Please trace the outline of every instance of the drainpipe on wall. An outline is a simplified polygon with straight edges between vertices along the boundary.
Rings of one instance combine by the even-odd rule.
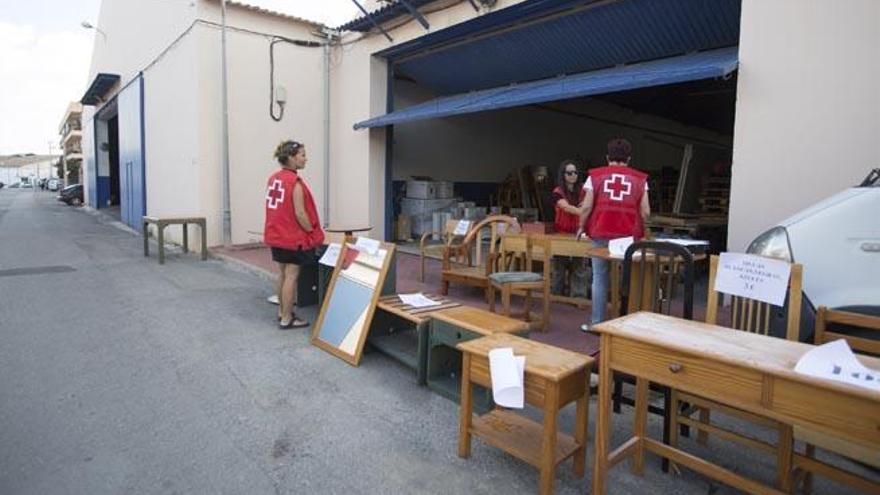
[[[222,238],[224,246],[231,245],[231,224],[230,191],[229,176],[230,178],[229,155],[228,101],[227,82],[227,36],[226,13],[226,0],[221,0],[221,68],[222,75],[221,79],[222,105],[222,189]]]
[[[323,33],[326,39],[323,45],[324,95],[324,118],[323,122],[324,126],[324,151],[323,149],[325,167],[324,178],[324,190],[323,227],[329,226],[330,210],[330,105],[330,69],[331,43],[337,39],[338,32],[330,29],[324,29]]]

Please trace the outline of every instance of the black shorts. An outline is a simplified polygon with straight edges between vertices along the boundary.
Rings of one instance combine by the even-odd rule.
[[[278,263],[300,265],[304,265],[313,263],[315,259],[315,249],[303,250],[288,250],[288,249],[272,247],[271,249],[273,262],[274,261]]]

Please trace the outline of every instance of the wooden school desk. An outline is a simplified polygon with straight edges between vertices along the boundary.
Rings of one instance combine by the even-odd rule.
[[[697,395],[793,426],[799,426],[873,448],[880,444],[880,393],[857,387],[794,373],[798,359],[815,346],[652,313],[640,312],[596,325],[593,329],[601,335],[600,376],[592,495],[604,495],[606,472],[626,457],[633,457],[632,469],[636,475],[642,472],[646,450],[748,493],[775,494],[782,492],[646,436],[648,383],[652,382]],[[610,437],[612,370],[636,376],[636,398],[634,436],[612,452],[608,452]],[[790,473],[792,464],[792,440],[790,435],[783,444],[780,460]],[[859,356],[868,368],[880,369],[880,359]]]

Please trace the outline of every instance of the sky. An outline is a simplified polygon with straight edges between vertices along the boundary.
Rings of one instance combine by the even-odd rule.
[[[19,153],[58,153],[59,143],[58,127],[69,102],[80,99],[88,84],[87,80],[95,31],[85,29],[79,24],[85,20],[97,26],[101,0],[0,0],[0,155]],[[249,4],[337,26],[358,15],[357,7],[349,0],[247,0]],[[192,0],[103,0],[107,1],[188,2]]]

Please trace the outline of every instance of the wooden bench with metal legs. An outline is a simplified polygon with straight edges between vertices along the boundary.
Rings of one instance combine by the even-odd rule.
[[[145,258],[149,256],[149,224],[155,224],[157,228],[158,258],[160,264],[164,264],[165,260],[165,255],[164,230],[166,226],[174,224],[182,225],[183,230],[182,243],[184,253],[188,252],[188,224],[194,224],[199,225],[201,234],[201,258],[203,261],[207,260],[207,252],[206,221],[204,217],[166,217],[144,216],[142,219],[142,226],[144,253]]]

